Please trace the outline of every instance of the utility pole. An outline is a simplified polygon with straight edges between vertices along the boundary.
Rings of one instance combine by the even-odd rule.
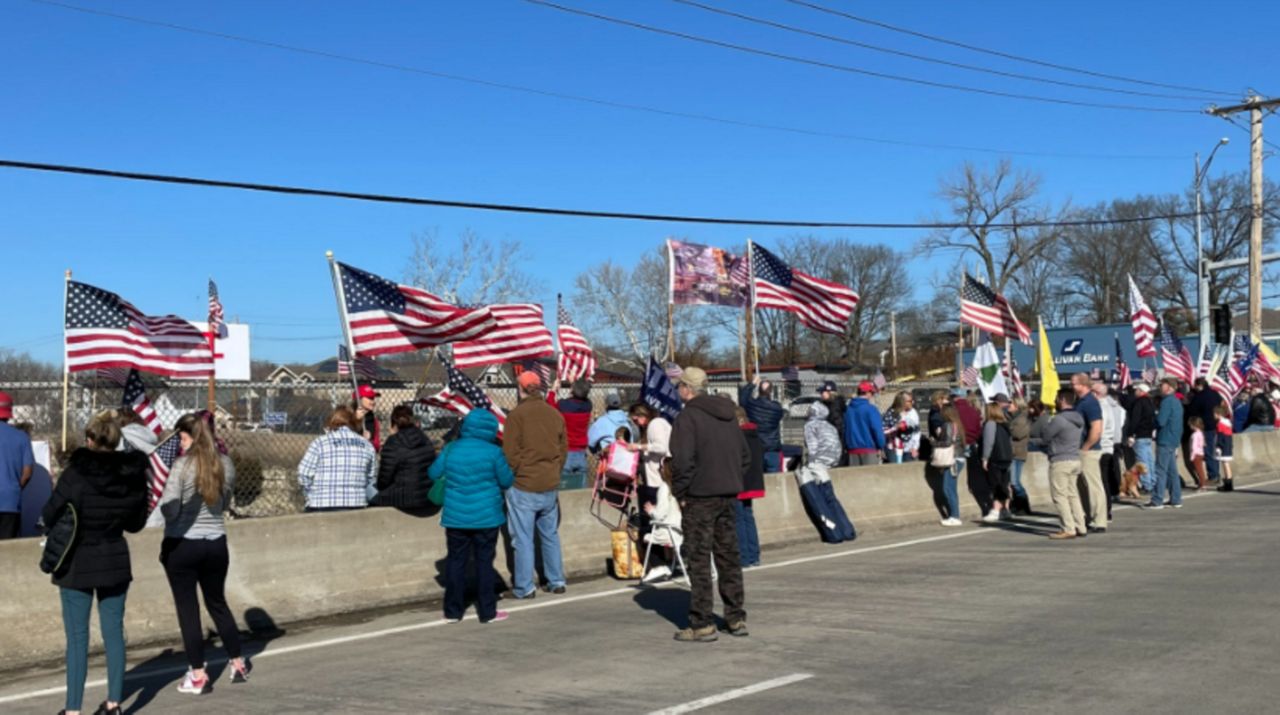
[[[1262,128],[1263,110],[1280,106],[1280,99],[1265,100],[1254,93],[1241,104],[1222,108],[1212,107],[1207,111],[1212,115],[1226,118],[1233,114],[1249,111],[1251,140],[1250,154],[1251,192],[1251,218],[1249,252],[1248,328],[1251,339],[1257,341],[1261,340],[1262,334],[1261,304],[1262,300],[1262,240],[1263,218],[1263,156],[1262,147],[1263,139]]]
[[[892,367],[896,370],[898,365],[897,352],[896,327],[896,312],[891,312],[890,316],[891,326],[890,330]]]

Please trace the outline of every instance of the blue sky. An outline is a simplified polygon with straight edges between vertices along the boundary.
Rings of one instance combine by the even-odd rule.
[[[907,221],[929,219],[942,207],[934,195],[939,177],[966,159],[991,162],[999,155],[798,135],[620,110],[285,52],[96,16],[23,0],[1,0],[0,154],[3,158],[431,197],[629,211],[808,219]],[[1060,154],[1149,158],[1014,157],[1017,165],[1043,173],[1049,198],[1085,204],[1112,197],[1180,191],[1190,183],[1192,153],[1208,151],[1220,135],[1233,139],[1214,162],[1214,173],[1247,167],[1247,135],[1215,118],[1048,105],[916,86],[747,55],[602,23],[514,0],[463,2],[186,2],[77,0],[84,7],[499,82],[745,121],[899,140]],[[469,228],[489,238],[521,240],[535,254],[528,267],[547,283],[546,306],[583,268],[608,258],[628,263],[672,234],[721,245],[740,244],[749,236],[767,245],[795,230],[582,220],[384,205],[133,183],[0,169],[0,255],[7,270],[0,345],[59,362],[63,269],[72,268],[77,278],[121,293],[146,312],[203,317],[206,277],[217,279],[228,313],[254,325],[256,358],[315,361],[330,355],[339,329],[323,252],[390,277],[400,277],[414,233],[432,228],[447,238]],[[1276,27],[1280,8],[1269,3],[1138,3],[912,2],[872,5],[820,0],[821,4],[978,45],[1106,72],[1240,93],[1280,71],[1280,60],[1265,42],[1247,42],[1247,28]],[[784,53],[938,81],[1075,99],[1197,109],[1203,102],[1106,95],[948,69],[752,25],[670,2],[628,3],[564,0],[564,4]],[[741,12],[920,54],[1071,81],[1099,82],[870,28],[775,0],[731,3]],[[908,247],[920,232],[829,231],[817,234]]]

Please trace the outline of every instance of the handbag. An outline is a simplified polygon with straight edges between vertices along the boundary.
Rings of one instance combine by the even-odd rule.
[[[951,423],[944,426],[944,437],[932,441],[932,449],[929,460],[930,466],[941,469],[953,468],[956,459],[955,454],[955,441],[952,435],[955,428]]]
[[[78,513],[74,505],[68,502],[52,525],[48,529],[39,565],[42,572],[57,575],[68,565],[79,535]]]
[[[447,470],[447,461],[442,464],[440,477],[433,481],[427,496],[429,501],[433,504],[443,507],[445,500],[445,490]],[[446,447],[443,451],[440,458],[446,461],[450,447]]]

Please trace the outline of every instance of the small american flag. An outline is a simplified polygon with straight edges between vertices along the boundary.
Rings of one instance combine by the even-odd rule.
[[[557,302],[557,317],[560,352],[557,364],[558,377],[563,382],[572,382],[578,379],[592,379],[596,369],[596,360],[592,349],[579,329],[574,325],[561,300],[558,295]]]
[[[1195,370],[1190,353],[1177,336],[1172,327],[1166,323],[1162,327],[1160,341],[1163,365],[1166,373],[1185,382],[1194,382]]]
[[[474,339],[456,342],[453,348],[453,359],[459,368],[469,368],[501,363],[517,362],[550,355],[553,351],[553,342],[550,330],[545,326],[542,306],[534,304],[497,304],[488,306],[496,322],[495,328]]]
[[[209,291],[209,316],[208,318],[209,330],[214,336],[221,338],[227,337],[228,333],[228,329],[225,321],[224,310],[219,297],[217,286],[213,280],[209,279],[208,285]]]
[[[793,365],[785,367],[781,370],[781,378],[785,381],[791,382],[792,381],[798,381],[800,378],[800,371],[798,367]]]
[[[80,282],[68,281],[65,320],[65,349],[67,371],[73,372],[106,368],[134,368],[170,377],[203,378],[213,374],[214,362],[207,337],[190,322],[175,316],[151,316],[143,314],[117,294]]]
[[[1225,400],[1232,401],[1245,385],[1261,350],[1254,344],[1239,360],[1224,359],[1223,364],[1213,381],[1213,388],[1220,393]]]
[[[441,391],[422,400],[426,404],[449,410],[464,416],[474,409],[488,409],[498,418],[500,436],[505,425],[505,411],[493,404],[489,397],[471,380],[448,360],[441,356],[440,361],[445,368],[447,376],[447,383]]]
[[[663,364],[663,370],[666,375],[673,383],[678,382],[683,374],[683,368],[674,362],[667,362]]]
[[[1118,389],[1123,390],[1129,387],[1132,381],[1129,367],[1123,358],[1120,341],[1119,341],[1118,334],[1114,335],[1115,341],[1115,358],[1117,374],[1117,383]]]
[[[138,371],[130,370],[124,386],[122,405],[133,410],[156,435],[160,435],[163,431],[163,425],[148,399],[146,394],[145,387]]]
[[[358,377],[369,380],[374,380],[378,377],[379,369],[374,358],[361,355],[357,355],[354,361],[354,369]],[[337,371],[340,376],[350,376],[352,369],[352,362],[348,348],[340,344],[338,348]]]
[[[978,373],[976,368],[971,365],[966,365],[963,370],[961,376],[961,385],[971,387],[977,385]]]
[[[887,384],[887,381],[883,373],[880,369],[877,369],[875,374],[872,379],[872,382],[875,387],[877,392],[883,391]]]
[[[1143,299],[1133,278],[1129,275],[1130,297],[1130,312],[1138,358],[1154,357],[1156,353],[1154,342],[1157,326],[1157,322],[1154,314]]]
[[[755,306],[780,310],[795,313],[802,324],[819,332],[844,335],[859,299],[857,293],[847,287],[808,275],[793,269],[772,253],[752,243],[750,261],[754,279]]]
[[[162,494],[173,464],[181,454],[180,433],[176,432],[167,439],[160,443],[149,456],[150,470],[148,489],[149,511],[154,510]]]
[[[1006,381],[1011,391],[1010,397],[1022,397],[1024,392],[1021,374],[1015,359],[1014,360],[1011,349],[1006,352],[1006,361],[1003,367]]]
[[[975,326],[991,335],[1013,337],[1025,344],[1031,344],[1029,327],[1017,319],[1011,306],[1005,298],[977,280],[965,273],[961,294],[961,322]]]
[[[357,353],[375,357],[380,355],[414,351],[456,341],[476,339],[494,330],[497,324],[492,311],[487,308],[463,308],[450,304],[428,292],[414,287],[399,285],[382,277],[339,263],[338,268],[345,301],[347,326]]]
[[[1156,382],[1158,375],[1157,370],[1153,367],[1149,367],[1142,370],[1142,378],[1148,385],[1152,385]]]
[[[1203,377],[1210,380],[1214,358],[1216,354],[1216,349],[1212,342],[1205,339],[1203,343],[1200,347],[1200,359],[1195,373],[1195,377]]]
[[[549,365],[537,360],[524,360],[516,372],[532,372],[538,375],[542,388],[547,389],[551,385],[553,374],[552,369]]]

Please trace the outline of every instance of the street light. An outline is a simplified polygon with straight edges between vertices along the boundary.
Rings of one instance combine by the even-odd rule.
[[[1201,168],[1199,153],[1195,153],[1195,175],[1194,179],[1197,254],[1197,298],[1200,345],[1204,346],[1209,330],[1208,282],[1205,270],[1202,243],[1202,210],[1201,189],[1204,177],[1218,149],[1229,143],[1229,138],[1224,135],[1214,147]]]

